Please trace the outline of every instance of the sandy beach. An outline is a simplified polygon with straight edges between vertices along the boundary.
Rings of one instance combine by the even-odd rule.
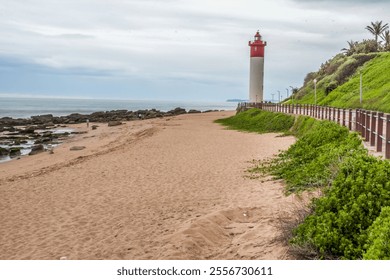
[[[282,182],[248,178],[246,170],[252,166],[251,161],[268,158],[287,148],[295,141],[293,137],[280,137],[276,134],[258,134],[233,131],[214,123],[213,120],[232,115],[236,112],[214,112],[210,113],[181,115],[169,118],[129,122],[113,128],[101,123],[95,131],[87,128],[85,124],[73,125],[78,131],[87,131],[68,140],[54,150],[54,154],[44,153],[0,164],[0,259],[217,259],[289,259],[287,247],[279,238],[278,218],[291,212],[301,204],[300,199],[294,196],[284,196]],[[85,146],[85,150],[69,151],[71,146]]]

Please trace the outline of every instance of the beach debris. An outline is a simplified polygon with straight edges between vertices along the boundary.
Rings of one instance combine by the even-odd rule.
[[[86,148],[85,146],[72,146],[70,149],[70,151],[77,151],[82,150]]]
[[[99,126],[97,125],[93,125],[91,126],[92,130],[96,130]]]
[[[60,256],[60,260],[67,260],[67,257],[65,256],[61,257]]]

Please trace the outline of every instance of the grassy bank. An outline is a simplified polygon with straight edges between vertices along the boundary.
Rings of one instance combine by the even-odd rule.
[[[390,89],[390,83],[387,72],[390,67],[390,52],[382,53],[359,54],[350,56],[338,55],[321,66],[318,72],[309,73],[305,79],[304,84],[299,90],[295,96],[294,103],[309,104],[314,104],[314,79],[317,79],[317,89],[316,93],[317,99],[317,104],[342,108],[361,108],[386,112],[390,112],[390,99],[389,95]],[[360,105],[360,72],[362,76],[363,101]]]
[[[311,213],[294,231],[291,243],[295,246],[305,249],[309,254],[315,253],[318,258],[360,259],[390,259],[390,242],[386,238],[390,236],[390,162],[368,155],[356,133],[350,133],[347,129],[329,121],[320,121],[307,117],[299,116],[293,124],[290,120],[291,116],[284,118],[278,114],[253,109],[225,120],[217,121],[236,129],[251,131],[256,131],[256,127],[260,127],[260,132],[267,132],[268,124],[255,124],[254,118],[260,118],[256,121],[273,123],[276,119],[281,132],[288,131],[298,138],[297,142],[271,162],[259,165],[253,172],[267,172],[286,181],[287,192],[295,192],[313,188],[322,188],[323,196],[314,200],[311,206]]]
[[[264,111],[257,109],[251,109],[231,117],[215,121],[232,129],[243,131],[254,132],[259,133],[282,132],[288,132],[294,123],[294,117],[280,113],[275,113]]]

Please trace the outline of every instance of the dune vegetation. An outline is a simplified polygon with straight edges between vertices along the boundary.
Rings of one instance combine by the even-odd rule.
[[[251,109],[226,119],[216,121],[233,129],[262,133],[278,131],[296,136],[298,140],[289,149],[280,153],[277,157],[266,162],[262,162],[250,171],[256,173],[272,175],[276,178],[285,180],[286,186],[286,193],[297,193],[308,190],[320,189],[323,195],[312,201],[308,214],[301,224],[292,230],[291,246],[299,249],[301,257],[327,259],[390,259],[390,243],[387,238],[390,234],[390,162],[371,156],[363,146],[357,133],[350,133],[347,128],[338,125],[329,121],[321,121],[305,116],[298,117],[263,111],[256,109]],[[268,124],[278,124],[273,127]]]

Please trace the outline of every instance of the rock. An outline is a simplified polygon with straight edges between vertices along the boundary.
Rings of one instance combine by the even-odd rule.
[[[47,115],[42,115],[32,116],[31,119],[34,124],[41,124],[53,122],[53,115],[51,114],[45,114]]]
[[[21,134],[33,134],[36,128],[35,126],[29,126],[27,127],[23,130],[20,131]]]
[[[185,109],[178,107],[173,110],[166,112],[173,115],[187,114],[185,113],[187,113]]]
[[[48,143],[52,141],[52,138],[47,137],[43,137],[39,139],[38,139],[33,143],[36,144]]]
[[[12,147],[14,148],[10,148],[10,152],[9,154],[11,158],[14,157],[20,156],[21,154],[21,149],[23,148],[19,147]]]
[[[70,151],[75,151],[82,150],[86,148],[85,146],[74,146],[70,148]]]
[[[0,156],[8,156],[10,152],[8,149],[0,147]]]
[[[81,134],[85,134],[89,132],[87,131],[72,131],[71,134],[78,134],[76,135]]]
[[[96,130],[98,128],[96,127],[100,127],[97,125],[93,125],[91,126],[92,130]]]
[[[188,114],[199,113],[201,113],[201,111],[192,109],[188,111]]]
[[[41,144],[36,145],[32,146],[32,149],[30,153],[28,154],[31,155],[35,155],[39,153],[44,152],[45,150],[44,146]]]
[[[120,121],[112,121],[108,122],[108,124],[109,128],[111,126],[115,126],[122,125],[122,122]]]

